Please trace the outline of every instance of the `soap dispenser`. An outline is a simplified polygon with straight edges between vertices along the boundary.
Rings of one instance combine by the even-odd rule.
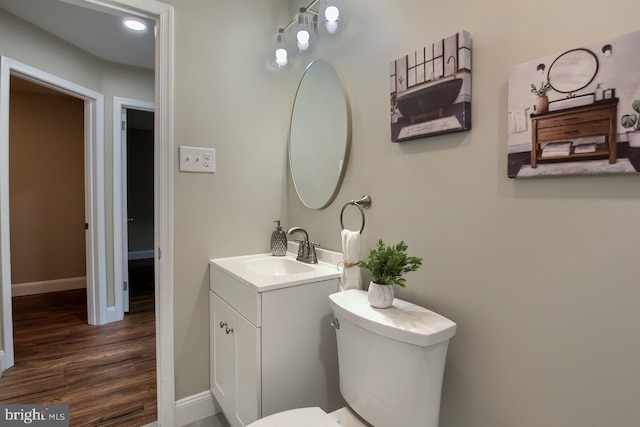
[[[604,91],[600,82],[598,85],[597,83],[597,87],[595,90],[594,97],[595,101],[599,101],[603,100],[603,93]]]
[[[271,237],[271,251],[273,256],[285,256],[287,251],[287,235],[282,229],[280,223],[280,219],[273,222],[276,223],[276,230],[273,231]]]

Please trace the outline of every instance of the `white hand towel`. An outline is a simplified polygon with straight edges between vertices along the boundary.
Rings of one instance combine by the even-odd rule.
[[[515,134],[525,132],[527,131],[528,125],[526,110],[518,110],[510,113],[508,117],[509,119],[509,129],[511,134]]]
[[[360,254],[361,250],[360,246],[360,233],[357,231],[352,231],[344,229],[341,233],[342,240],[343,258],[344,263],[339,286],[339,291],[345,291],[351,289],[362,289],[361,282],[360,268],[355,265],[360,261]]]

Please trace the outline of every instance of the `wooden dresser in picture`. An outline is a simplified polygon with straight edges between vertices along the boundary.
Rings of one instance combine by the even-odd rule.
[[[531,167],[536,168],[539,160],[558,160],[562,159],[573,160],[598,157],[608,158],[610,164],[616,163],[617,156],[616,151],[617,111],[618,99],[614,98],[583,106],[570,108],[558,111],[546,112],[538,114],[531,114],[532,143],[531,158]],[[585,153],[575,153],[573,146],[569,155],[564,156],[542,157],[542,144],[549,142],[571,141],[576,139],[597,136],[605,136],[605,143],[597,144],[595,152]]]

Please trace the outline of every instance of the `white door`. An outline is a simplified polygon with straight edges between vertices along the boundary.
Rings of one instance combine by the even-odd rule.
[[[154,217],[153,202],[144,198],[140,198],[139,193],[133,192],[134,201],[130,204],[129,195],[132,183],[140,192],[138,179],[143,178],[146,187],[155,180],[153,168],[149,169],[149,161],[153,159],[154,147],[149,151],[147,145],[136,146],[140,139],[131,137],[128,142],[129,132],[142,129],[146,131],[152,131],[155,106],[150,102],[124,98],[114,97],[114,175],[120,179],[119,184],[114,177],[114,217],[119,219],[114,226],[114,246],[120,249],[120,253],[114,250],[114,257],[120,261],[115,268],[116,280],[122,283],[122,293],[116,285],[116,310],[120,320],[125,313],[130,311],[130,290],[129,259],[153,258],[154,242],[148,242],[149,239],[153,240],[153,225]],[[139,244],[141,228],[143,229],[146,243],[143,252],[136,248]],[[138,147],[144,147],[143,158],[136,156],[136,150],[132,153],[133,158],[129,159],[129,151]],[[142,169],[133,165],[130,184],[128,175],[129,162],[138,162],[137,166],[146,165]],[[145,187],[145,194],[153,191]],[[141,121],[141,113],[145,118]],[[131,255],[128,250],[134,250]],[[118,298],[122,294],[122,301]],[[141,175],[136,172],[143,171]],[[137,237],[132,238],[132,234]]]
[[[122,243],[123,286],[123,301],[124,313],[129,312],[129,307],[130,303],[129,296],[129,275],[128,252],[128,224],[129,222],[127,200],[127,144],[127,117],[126,108],[121,108],[121,129],[120,133],[121,137],[121,145],[122,165],[125,165],[122,169],[122,202],[123,206],[122,213],[123,234]]]

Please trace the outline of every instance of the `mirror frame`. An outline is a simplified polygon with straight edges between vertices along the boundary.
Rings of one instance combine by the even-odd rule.
[[[337,196],[340,190],[346,171],[350,157],[352,133],[352,125],[350,100],[342,78],[332,63],[322,58],[318,58],[311,62],[306,68],[298,84],[293,102],[289,124],[289,131],[287,149],[288,162],[290,174],[297,196],[304,206],[310,209],[321,210],[330,206]],[[346,110],[346,135],[345,148],[343,158],[343,164],[334,189],[326,202],[318,207],[312,207],[302,198],[293,173],[293,169],[291,151],[291,131],[296,102],[301,87],[305,77],[313,65],[319,62],[323,62],[329,65],[335,73],[340,84],[344,98]]]
[[[564,52],[557,57],[551,64],[547,73],[547,80],[551,86],[556,92],[563,93],[574,93],[585,88],[591,84],[597,75],[599,70],[599,61],[595,53],[588,49],[584,48],[576,48]],[[567,91],[562,90],[558,90],[553,84],[550,77],[552,71],[554,66],[558,60],[564,56],[572,52],[576,52],[577,51],[582,51],[587,53],[591,55],[595,61],[595,70],[592,76],[588,82],[584,85],[573,90]]]

